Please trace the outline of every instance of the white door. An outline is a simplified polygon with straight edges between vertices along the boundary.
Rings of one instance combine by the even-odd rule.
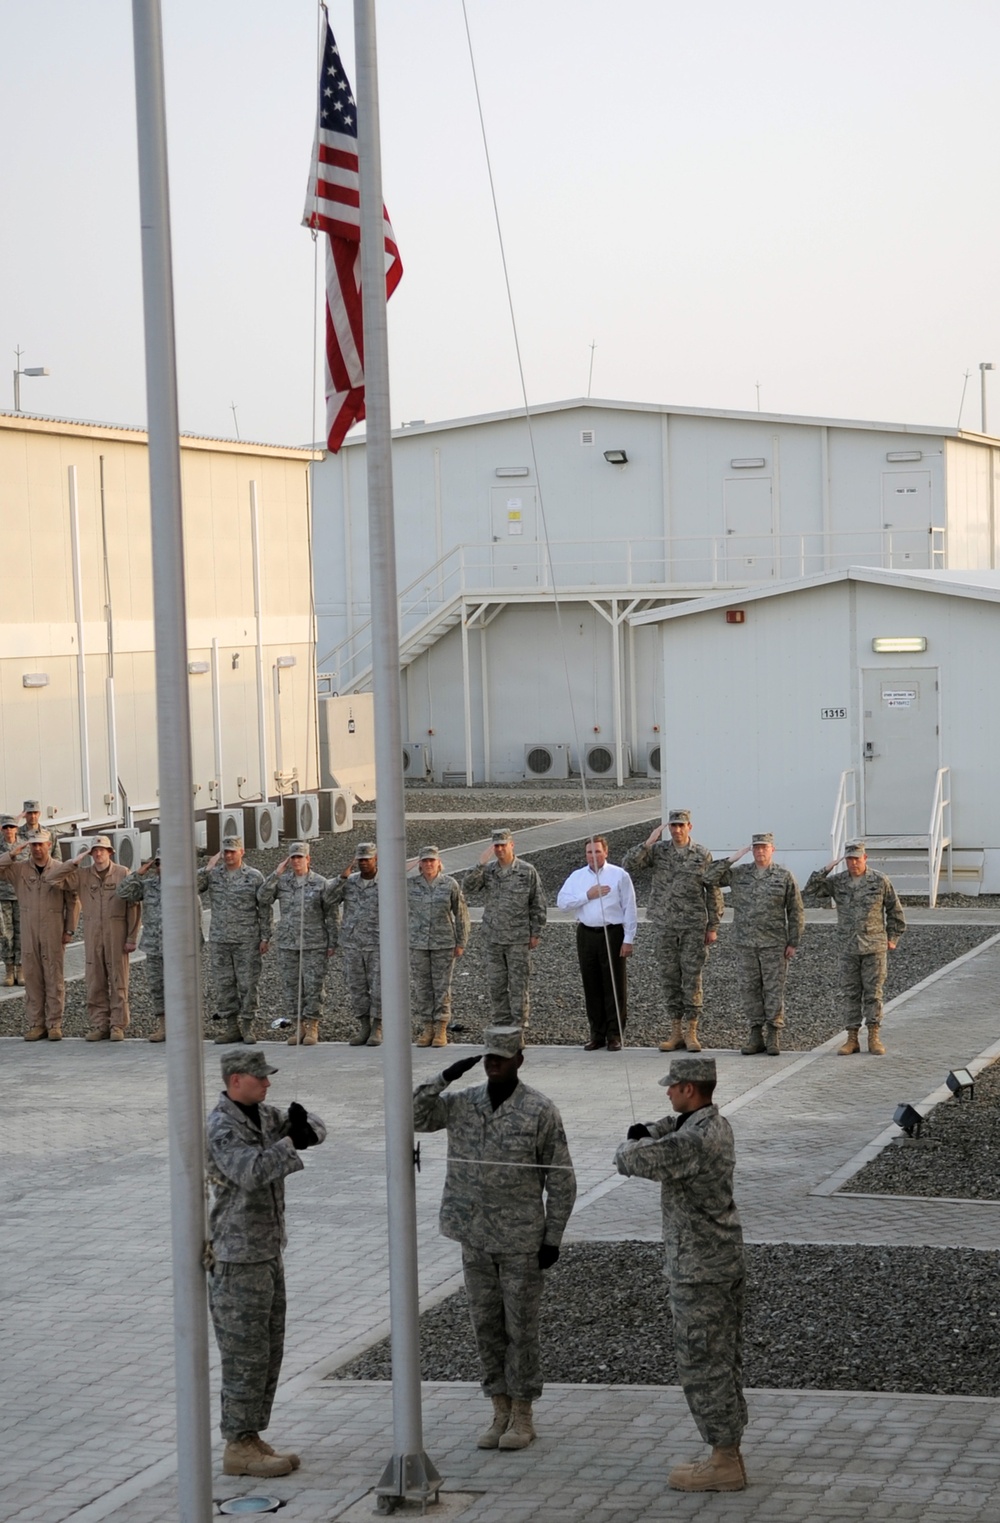
[[[493,487],[491,506],[493,587],[537,586],[539,582],[540,558],[538,539],[536,488],[513,484],[509,487]]]
[[[884,472],[882,478],[882,515],[884,535],[884,565],[896,569],[922,569],[930,567],[931,479],[929,470]]]
[[[726,479],[724,483],[724,514],[725,538],[720,576],[727,581],[754,582],[775,576],[775,560],[773,534],[772,482],[769,477]]]
[[[939,709],[938,668],[917,668],[868,669],[863,672],[863,724],[865,832],[872,835],[911,835],[927,833],[939,756]]]

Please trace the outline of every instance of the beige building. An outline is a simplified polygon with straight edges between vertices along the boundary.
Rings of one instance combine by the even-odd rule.
[[[40,796],[48,820],[105,823],[156,815],[158,790],[147,436],[142,430],[0,414],[0,520],[4,564],[0,602],[0,807],[16,812],[27,796]],[[189,670],[196,811],[315,786],[318,780],[314,627],[309,522],[309,464],[316,457],[308,450],[182,437],[181,458],[185,523]]]

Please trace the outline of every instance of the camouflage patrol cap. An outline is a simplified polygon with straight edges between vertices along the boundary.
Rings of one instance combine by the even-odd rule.
[[[418,861],[440,860],[440,853],[438,848],[432,845],[428,845],[420,848]]]
[[[16,819],[8,815],[0,816],[0,829],[9,828],[17,829],[17,824]]]
[[[40,801],[32,799],[27,799],[23,801],[22,810],[24,813],[35,812],[40,812],[41,806]]]
[[[294,857],[310,857],[311,854],[307,843],[300,841],[293,841],[290,846],[287,854],[289,858]]]
[[[709,1057],[688,1055],[673,1058],[667,1075],[657,1082],[664,1087],[676,1083],[688,1083],[715,1082],[717,1078],[716,1059]]]
[[[222,838],[222,850],[242,850],[244,847],[244,840],[242,836],[238,835],[227,835]]]
[[[675,809],[668,812],[668,824],[691,824],[691,812],[686,809]]]
[[[844,854],[846,858],[858,858],[866,856],[866,844],[862,841],[856,841],[847,844]]]
[[[752,845],[773,845],[775,840],[772,832],[761,832],[752,835]]]
[[[510,830],[505,828],[493,829],[491,836],[492,844],[496,845],[513,841],[513,836]]]
[[[40,829],[31,833],[26,839],[28,844],[51,844],[52,838],[49,831],[45,829]]]
[[[112,841],[106,834],[93,838],[90,849],[103,847],[114,853],[115,849]]]
[[[514,1057],[523,1050],[523,1032],[520,1026],[492,1026],[485,1031],[483,1041],[483,1056],[494,1055],[506,1058]]]
[[[367,860],[377,858],[377,848],[375,843],[371,842],[361,842],[357,848],[355,854],[355,860]]]
[[[258,1049],[247,1050],[238,1046],[223,1053],[221,1060],[222,1081],[226,1082],[233,1074],[246,1074],[256,1078],[265,1078],[277,1072],[277,1068],[267,1064],[264,1054]]]

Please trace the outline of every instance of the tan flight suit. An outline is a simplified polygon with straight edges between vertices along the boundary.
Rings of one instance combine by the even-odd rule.
[[[21,911],[22,967],[26,997],[27,1029],[61,1029],[65,995],[63,934],[72,935],[76,930],[80,913],[80,902],[77,892],[77,871],[69,864],[50,861],[41,874],[23,853],[13,860],[8,852],[0,856],[0,878],[14,885]]]
[[[112,861],[103,875],[90,863],[79,870],[79,890],[82,903],[88,1013],[92,1030],[106,1033],[111,1028],[127,1029],[129,1023],[128,991],[129,973],[129,957],[124,944],[136,942],[141,924],[142,904],[125,901],[116,894],[117,886],[129,876],[128,869]]]

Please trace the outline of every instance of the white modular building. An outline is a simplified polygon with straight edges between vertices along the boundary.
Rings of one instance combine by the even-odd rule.
[[[852,568],[680,604],[642,617],[662,640],[664,675],[663,806],[691,808],[697,837],[718,854],[729,854],[762,830],[773,830],[779,859],[802,875],[840,855],[847,840],[860,835],[902,892],[946,891],[950,880],[961,893],[1000,892],[1000,802],[996,759],[1000,752],[1000,572],[915,571]]]
[[[523,413],[507,412],[434,424],[413,423],[395,433],[393,446],[401,639],[400,661],[405,759],[410,770],[454,782],[501,782],[581,771],[622,781],[631,774],[657,775],[666,726],[661,642],[637,616],[728,588],[761,587],[859,564],[901,570],[990,569],[1000,565],[1000,440],[955,429],[577,399],[533,408],[530,432]],[[355,693],[371,685],[365,443],[362,435],[315,471],[314,555],[321,691]]]

